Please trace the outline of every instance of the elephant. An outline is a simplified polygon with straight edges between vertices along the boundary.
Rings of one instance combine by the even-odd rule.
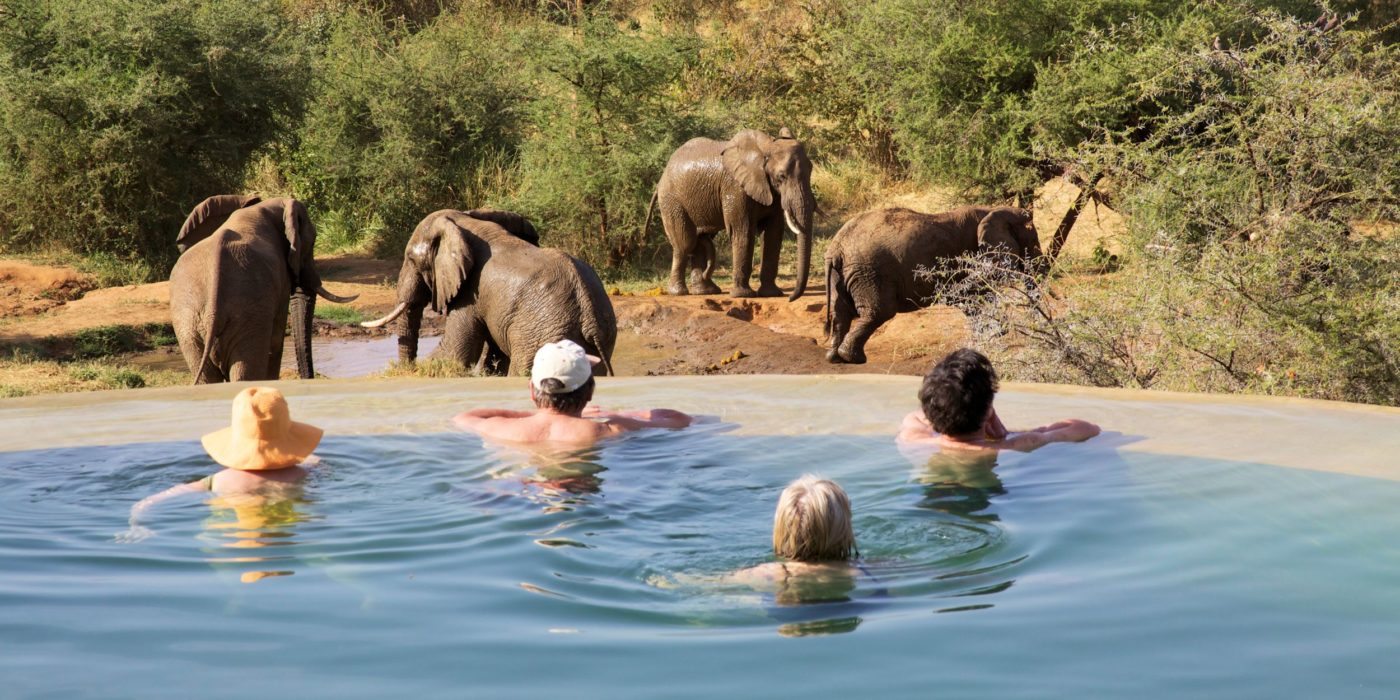
[[[696,137],[682,145],[670,158],[651,201],[643,230],[648,230],[654,210],[659,209],[664,229],[674,251],[667,292],[679,296],[690,293],[685,277],[689,265],[691,282],[697,293],[714,294],[722,292],[712,279],[715,263],[714,236],[722,229],[730,234],[733,256],[733,298],[783,295],[776,283],[781,241],[785,227],[796,235],[798,247],[797,283],[789,300],[795,300],[803,294],[808,277],[812,243],[812,220],[816,205],[810,182],[812,167],[803,144],[784,127],[776,139],[758,130],[740,130],[728,142]],[[754,292],[749,283],[756,236],[761,231],[764,239],[758,291]]]
[[[829,362],[860,364],[867,362],[863,346],[878,327],[896,315],[927,306],[947,277],[916,275],[917,268],[935,269],[965,254],[983,252],[1001,255],[1001,264],[1018,264],[1028,273],[1038,272],[1042,253],[1030,210],[1007,207],[963,207],[946,212],[927,214],[903,208],[876,209],[858,215],[846,223],[830,241],[826,253],[827,331],[830,337]]]
[[[278,379],[290,307],[299,377],[314,377],[310,340],[316,295],[341,304],[357,298],[332,295],[322,285],[313,257],[316,231],[302,202],[287,198],[263,200],[255,196],[221,195],[205,199],[190,212],[176,239],[181,254],[170,274],[170,307],[172,324],[182,353],[197,383]]]
[[[492,211],[490,221],[462,211],[445,209],[431,213],[419,223],[407,244],[397,284],[397,305],[384,317],[361,324],[374,329],[399,319],[399,361],[415,361],[423,311],[428,305],[447,318],[443,339],[432,357],[450,358],[472,368],[487,350],[487,369],[502,374],[527,374],[536,351],[544,344],[564,339],[572,340],[602,359],[602,373],[612,374],[611,357],[616,340],[617,324],[613,308],[600,279],[589,265],[560,251],[540,248],[496,222],[514,220]]]

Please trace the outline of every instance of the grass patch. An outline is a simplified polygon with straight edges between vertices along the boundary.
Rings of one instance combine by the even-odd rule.
[[[73,263],[78,270],[93,277],[99,287],[129,286],[143,284],[155,281],[163,276],[152,264],[143,260],[122,257],[108,253],[99,252],[80,257]]]
[[[340,305],[326,306],[318,305],[314,312],[314,317],[346,325],[358,324],[366,319],[358,309],[348,305]]]
[[[187,371],[142,368],[118,362],[90,362],[68,363],[51,360],[6,359],[0,361],[0,375],[5,376],[5,384],[0,385],[0,399],[42,394],[188,385],[191,381]]]
[[[456,361],[439,358],[421,361],[414,363],[394,362],[379,375],[384,378],[459,378],[479,376],[471,369]]]

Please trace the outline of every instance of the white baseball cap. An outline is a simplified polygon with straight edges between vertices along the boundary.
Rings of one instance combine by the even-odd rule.
[[[563,388],[553,393],[566,393],[574,391],[585,384],[592,376],[592,366],[601,360],[597,357],[588,355],[582,347],[568,339],[543,345],[534,356],[531,372],[531,382],[537,391],[543,391],[542,382],[547,379],[555,379],[562,383]]]

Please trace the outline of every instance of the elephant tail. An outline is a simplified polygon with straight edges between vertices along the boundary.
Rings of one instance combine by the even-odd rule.
[[[604,351],[601,342],[596,333],[589,339],[598,350],[602,365],[605,372],[605,376],[615,376],[615,372],[611,364],[609,353]]]
[[[659,188],[654,188],[652,196],[650,200],[641,235],[644,240],[650,228],[650,223],[658,200],[659,192]]]

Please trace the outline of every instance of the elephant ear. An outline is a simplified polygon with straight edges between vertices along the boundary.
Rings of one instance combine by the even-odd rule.
[[[295,199],[287,199],[283,209],[284,231],[289,247],[287,262],[293,281],[294,287],[313,293],[321,285],[314,266],[314,246],[316,238],[316,231],[303,204]]]
[[[539,246],[539,235],[536,229],[526,217],[514,212],[490,209],[474,209],[466,212],[467,216],[479,220],[492,222],[504,229],[513,236],[537,247]]]
[[[461,290],[474,264],[472,250],[468,239],[469,233],[460,225],[449,217],[444,216],[439,219],[434,229],[435,251],[433,258],[433,308],[437,313],[446,314],[449,305]]]
[[[766,134],[755,130],[744,130],[734,136],[720,154],[725,170],[740,184],[747,195],[764,206],[772,205],[773,200],[771,184],[767,176],[766,167],[767,150],[773,139]]]
[[[1012,253],[1019,256],[1025,255],[1025,247],[1012,228],[1021,226],[1031,217],[1028,210],[1006,207],[991,210],[980,222],[977,231],[979,251]]]
[[[216,195],[206,199],[191,210],[177,235],[176,244],[178,250],[182,253],[190,247],[216,232],[236,210],[260,203],[260,198],[254,195]]]

